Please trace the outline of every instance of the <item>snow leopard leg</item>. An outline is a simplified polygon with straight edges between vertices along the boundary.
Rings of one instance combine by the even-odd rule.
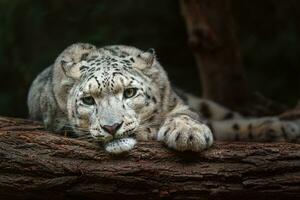
[[[220,120],[233,119],[237,119],[244,118],[240,114],[229,109],[213,101],[206,99],[200,98],[192,94],[188,93],[185,92],[177,88],[176,89],[176,94],[178,94],[181,99],[194,111],[199,113],[201,117],[206,119],[209,120]]]
[[[214,139],[218,140],[235,141],[245,141],[268,142],[277,142],[281,141],[294,142],[300,142],[300,129],[298,125],[294,122],[290,121],[283,121],[275,117],[262,117],[264,118],[242,119],[235,119],[219,121],[212,121],[208,123],[212,130],[214,135]]]

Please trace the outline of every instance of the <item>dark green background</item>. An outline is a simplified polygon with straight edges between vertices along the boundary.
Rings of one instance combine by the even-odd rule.
[[[156,49],[160,61],[167,70],[173,83],[191,92],[201,94],[201,88],[194,59],[187,45],[187,38],[184,21],[180,13],[178,1],[170,0],[80,0],[0,0],[0,115],[27,117],[26,96],[31,82],[41,70],[51,64],[59,53],[66,47],[75,42],[88,42],[99,46],[111,44],[124,44],[136,46],[143,49],[152,47]],[[300,1],[294,0],[281,1],[269,0],[259,1],[261,0],[246,1],[234,0],[234,17],[236,24],[236,29],[243,55],[247,76],[253,90],[257,90],[274,99],[293,106],[298,99],[300,66]]]

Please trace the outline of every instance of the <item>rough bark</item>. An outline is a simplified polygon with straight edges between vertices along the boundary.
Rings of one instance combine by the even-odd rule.
[[[243,69],[241,55],[234,30],[232,15],[232,4],[231,0],[180,0],[181,4],[182,12],[186,22],[189,38],[189,42],[195,56],[199,70],[202,83],[203,95],[206,98],[216,101],[233,109],[238,109],[244,105],[250,93],[248,88]]]
[[[46,131],[42,130],[42,126],[37,123],[26,120],[6,118],[0,118],[0,199],[78,199],[158,199],[163,197],[167,199],[267,199],[300,199],[300,145],[283,143],[272,144],[254,143],[216,143],[211,149],[201,153],[177,153],[166,148],[158,142],[140,142],[135,149],[128,154],[117,156],[111,156],[107,154],[97,145],[82,141],[52,134]]]

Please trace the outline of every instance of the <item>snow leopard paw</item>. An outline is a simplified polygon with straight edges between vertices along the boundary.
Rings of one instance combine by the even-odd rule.
[[[213,142],[213,136],[211,131],[208,126],[185,115],[180,115],[166,120],[163,125],[159,130],[157,139],[160,141],[164,141],[167,146],[176,150],[181,151],[185,151],[189,150],[192,151],[199,152],[211,146]]]

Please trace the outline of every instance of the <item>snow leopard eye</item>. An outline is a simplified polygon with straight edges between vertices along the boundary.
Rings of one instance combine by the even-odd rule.
[[[125,98],[131,98],[136,95],[137,91],[137,88],[127,88],[129,89],[125,89],[124,94],[123,94]]]
[[[82,102],[87,105],[94,105],[95,103],[95,101],[93,97],[89,96],[81,98]]]

